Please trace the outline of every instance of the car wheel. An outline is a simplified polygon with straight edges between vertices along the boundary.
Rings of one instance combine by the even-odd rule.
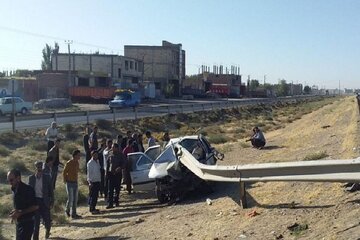
[[[2,111],[0,109],[0,116],[3,116],[4,115]]]
[[[165,203],[169,201],[169,199],[167,195],[164,191],[160,190],[160,187],[156,185],[155,188],[155,193],[159,202],[161,203]]]
[[[21,110],[21,114],[24,115],[26,115],[28,112],[27,108],[22,108]]]

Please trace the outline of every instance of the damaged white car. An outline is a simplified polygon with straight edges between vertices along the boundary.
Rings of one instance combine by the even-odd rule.
[[[215,150],[206,139],[203,135],[194,135],[171,139],[162,152],[159,145],[151,147],[144,153],[140,152],[128,154],[132,166],[131,173],[132,180],[134,185],[147,183],[155,181],[155,192],[158,199],[161,203],[180,200],[186,193],[200,187],[203,189],[208,187],[207,183],[195,175],[189,170],[178,160],[177,153],[177,144],[184,148],[189,152],[201,163],[208,165],[215,165],[217,161],[223,159],[224,155]]]

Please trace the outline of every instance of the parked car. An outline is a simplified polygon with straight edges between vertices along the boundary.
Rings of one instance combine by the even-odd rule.
[[[16,113],[20,113],[24,115],[29,113],[32,109],[32,103],[30,102],[25,102],[22,98],[18,97],[2,97],[4,98],[0,98],[0,115],[11,114],[12,112],[12,101],[14,98],[15,104],[15,111]]]
[[[196,158],[200,162],[207,165],[215,165],[218,159],[222,160],[224,155],[215,150],[206,139],[203,135],[194,135],[192,136],[186,136],[169,140],[170,141],[162,152],[159,145],[151,147],[144,153],[140,152],[128,154],[128,156],[131,163],[131,174],[134,185],[147,183],[155,181],[155,193],[159,201],[162,203],[178,199],[185,193],[203,185],[205,182],[199,178],[179,162],[176,154],[177,150],[176,147],[177,143],[195,156],[195,153],[194,149],[199,148],[202,150],[202,154],[197,154]]]

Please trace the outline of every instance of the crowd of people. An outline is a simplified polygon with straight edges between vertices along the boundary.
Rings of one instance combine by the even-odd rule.
[[[119,135],[114,139],[98,139],[98,127],[94,126],[86,125],[83,140],[84,153],[77,149],[72,152],[72,158],[64,164],[61,163],[59,154],[61,141],[56,122],[52,122],[50,126],[45,133],[47,141],[47,156],[45,162],[39,161],[35,161],[35,172],[28,178],[28,185],[21,181],[21,172],[17,169],[10,170],[7,175],[7,179],[13,192],[14,210],[8,215],[16,224],[16,239],[26,240],[29,239],[39,239],[39,233],[41,218],[45,228],[45,237],[49,238],[51,227],[51,216],[50,211],[54,204],[54,194],[59,166],[64,165],[62,174],[67,194],[67,200],[65,208],[65,215],[74,219],[82,218],[77,212],[78,194],[78,178],[80,171],[80,163],[82,155],[85,154],[85,165],[86,177],[89,189],[88,205],[90,214],[97,214],[101,212],[96,208],[99,197],[103,197],[106,202],[106,209],[110,209],[119,206],[120,198],[121,183],[125,184],[125,189],[128,194],[132,194],[131,165],[127,155],[133,152],[144,152],[145,150],[143,143],[143,134],[136,132],[127,131],[125,136]],[[147,139],[147,143],[148,147],[156,145],[156,140],[152,135],[150,131],[146,131],[145,135]],[[167,142],[170,139],[168,133],[164,133],[164,138]]]
[[[7,179],[13,192],[14,210],[8,215],[16,224],[16,239],[26,240],[29,239],[39,239],[39,233],[41,218],[45,228],[45,237],[49,238],[51,227],[51,216],[50,211],[54,204],[54,192],[56,185],[57,176],[59,171],[59,166],[65,166],[62,173],[68,199],[65,208],[65,215],[74,219],[82,218],[77,212],[78,194],[78,178],[80,170],[80,164],[81,156],[85,154],[85,165],[86,177],[89,189],[88,205],[90,214],[97,214],[101,212],[96,208],[99,197],[103,197],[106,202],[106,209],[110,209],[119,206],[121,185],[123,183],[128,194],[132,194],[131,163],[127,155],[133,152],[144,152],[143,138],[143,134],[136,132],[127,131],[125,136],[119,134],[115,139],[98,139],[98,127],[94,126],[86,125],[83,140],[84,153],[77,149],[72,152],[72,158],[64,164],[61,163],[59,154],[61,141],[56,122],[52,122],[50,127],[46,131],[45,135],[47,140],[47,156],[45,162],[39,161],[35,161],[35,172],[28,178],[28,184],[23,183],[21,179],[21,172],[16,169],[10,170],[7,175]],[[264,147],[266,142],[265,138],[262,132],[258,127],[253,127],[253,136],[247,141],[251,141],[253,147],[260,149]],[[152,135],[150,131],[146,131],[147,145],[149,147],[156,145],[156,140]],[[203,157],[204,153],[200,146],[194,148],[193,155],[200,161]],[[161,140],[166,145],[170,140],[169,132],[165,132]]]

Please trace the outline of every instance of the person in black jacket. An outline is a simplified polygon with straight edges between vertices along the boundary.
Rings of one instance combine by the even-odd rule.
[[[13,197],[14,209],[10,212],[9,217],[13,220],[11,221],[16,221],[16,240],[31,240],[34,230],[34,216],[37,210],[38,210],[38,206],[36,202],[35,193],[34,189],[21,181],[21,172],[17,169],[11,169],[7,174],[7,180],[11,186],[11,189],[13,193]]]
[[[35,218],[35,224],[34,229],[33,240],[39,239],[40,218],[42,218],[45,226],[46,231],[45,234],[45,238],[49,238],[50,234],[51,224],[51,220],[50,209],[52,208],[54,201],[54,194],[50,175],[43,173],[43,162],[35,162],[36,173],[30,176],[29,177],[29,185],[34,189],[35,193],[36,201],[39,208],[36,213]]]

